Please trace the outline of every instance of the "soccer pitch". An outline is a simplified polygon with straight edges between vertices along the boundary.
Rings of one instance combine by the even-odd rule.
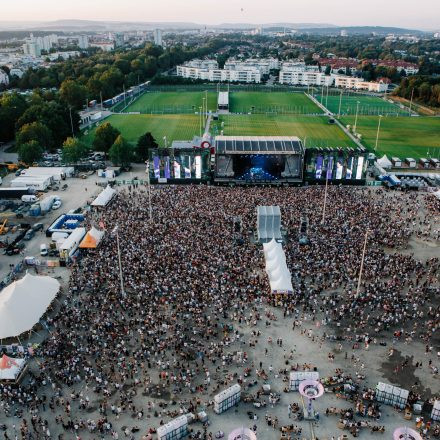
[[[320,116],[315,117],[307,116],[267,115],[222,115],[217,124],[213,124],[212,129],[212,134],[220,134],[222,129],[224,135],[239,136],[297,136],[306,142],[306,147],[357,147],[336,124],[328,124],[328,118]]]
[[[266,113],[289,114],[321,114],[323,113],[304,93],[287,91],[283,92],[271,92],[231,92],[229,97],[230,101],[229,109],[231,113],[241,113],[245,114],[250,113],[266,114]]]
[[[358,101],[359,103],[358,115],[363,115],[404,115],[409,116],[409,112],[408,109],[402,109],[397,105],[377,96],[362,95],[347,91],[343,91],[341,99],[340,92],[334,91],[330,91],[328,97],[324,90],[324,94],[319,94],[315,95],[315,98],[334,114],[338,114],[340,99],[341,101],[341,115],[355,115]]]
[[[124,110],[124,112],[138,112],[148,114],[186,114],[198,112],[203,102],[203,98],[208,97],[208,110],[216,111],[217,105],[217,93],[208,91],[206,95],[203,91],[185,92],[173,91],[175,92],[146,92]]]
[[[440,119],[435,117],[383,117],[381,123],[377,152],[378,155],[387,154],[389,157],[394,156],[401,158],[411,157],[415,159],[428,156],[435,157],[439,157],[440,153]],[[357,132],[362,135],[361,142],[370,149],[374,150],[376,139],[378,124],[378,117],[368,116],[360,116],[357,122]],[[349,124],[353,127],[355,116],[343,117],[341,122],[345,125]]]
[[[173,140],[190,140],[195,135],[199,134],[199,117],[195,115],[131,115],[119,114],[117,115],[112,115],[102,122],[108,122],[120,131],[123,137],[132,144],[136,144],[139,137],[146,132],[151,132],[157,143],[161,146],[165,146],[164,136],[167,136],[167,146],[170,146]],[[90,146],[93,141],[95,129],[87,131],[89,132],[81,138]]]

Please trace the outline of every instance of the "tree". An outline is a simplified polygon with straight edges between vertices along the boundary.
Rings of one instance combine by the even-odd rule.
[[[83,159],[88,155],[89,149],[87,145],[79,140],[78,139],[69,137],[64,141],[62,151],[62,159],[64,163],[76,163]]]
[[[34,140],[40,147],[47,148],[51,141],[51,133],[49,129],[39,122],[34,122],[32,123],[23,125],[18,132],[16,136],[16,141],[18,146],[29,143]]]
[[[61,99],[65,101],[71,107],[78,110],[84,107],[87,95],[87,88],[73,80],[64,80],[60,88],[60,93]]]
[[[18,153],[20,159],[27,164],[32,164],[37,161],[41,159],[44,150],[38,142],[32,139],[31,141],[23,143],[19,146]]]
[[[140,136],[137,142],[136,148],[135,149],[135,153],[137,160],[141,162],[145,162],[148,158],[148,154],[150,149],[158,148],[158,144],[150,132],[146,132],[145,134]]]
[[[110,149],[120,134],[120,131],[111,125],[109,122],[104,123],[96,129],[95,136],[93,142],[93,148],[97,151],[101,151],[107,153]]]
[[[133,159],[133,154],[134,152],[132,146],[128,144],[124,138],[120,134],[111,147],[109,151],[109,156],[114,165],[119,165],[123,167],[129,166]]]
[[[15,94],[6,94],[0,97],[0,141],[8,141],[14,139],[15,129],[15,125],[16,121],[20,118],[27,108],[27,104],[25,99],[21,95]]]

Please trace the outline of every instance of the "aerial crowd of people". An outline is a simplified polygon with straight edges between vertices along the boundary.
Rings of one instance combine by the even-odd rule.
[[[4,421],[4,437],[28,439],[95,439],[108,438],[151,439],[159,426],[180,415],[213,408],[213,395],[235,383],[248,384],[243,390],[251,392],[250,383],[263,384],[268,378],[275,381],[286,378],[293,363],[308,361],[285,355],[284,371],[274,370],[275,357],[291,351],[290,331],[315,339],[308,326],[312,323],[318,344],[334,342],[341,353],[359,347],[366,349],[372,344],[423,341],[433,375],[437,360],[435,338],[440,322],[440,310],[438,301],[440,261],[438,257],[416,258],[411,251],[410,240],[439,240],[440,225],[432,220],[440,214],[440,207],[431,198],[414,193],[393,193],[376,189],[329,186],[325,217],[322,218],[323,188],[230,188],[182,185],[152,188],[152,220],[149,213],[147,188],[143,186],[121,189],[109,207],[88,213],[87,224],[106,229],[105,237],[97,249],[85,251],[71,266],[70,280],[45,318],[49,332],[37,350],[27,380],[20,386],[0,385],[0,421]],[[291,295],[271,295],[262,249],[255,239],[256,207],[260,205],[278,205],[281,209],[285,241],[283,245],[294,288]],[[276,319],[285,322],[285,337],[281,334],[275,343],[264,333]],[[208,426],[196,426],[191,432],[192,438],[213,439],[215,435]],[[299,244],[300,217],[308,219],[307,244]],[[261,360],[252,354],[257,346],[266,354]],[[364,246],[366,250],[361,280],[359,274]],[[274,417],[268,415],[272,429],[278,428]],[[297,438],[294,429],[283,438]],[[368,415],[373,405],[361,409]],[[118,253],[118,242],[122,272],[121,280]],[[335,356],[329,352],[328,362],[333,362]]]

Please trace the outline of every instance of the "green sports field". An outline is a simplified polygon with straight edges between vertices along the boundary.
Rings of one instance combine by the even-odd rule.
[[[164,146],[164,141],[163,137],[167,136],[167,144],[169,147],[173,140],[190,140],[195,135],[199,134],[199,118],[195,115],[131,115],[119,114],[108,117],[105,121],[110,123],[119,130],[124,138],[130,143],[135,144],[140,136],[146,132],[151,132],[160,146]],[[83,136],[83,140],[90,145],[93,141],[94,133],[94,129]]]
[[[127,107],[123,112],[137,112],[149,114],[186,114],[198,112],[206,95],[203,91],[185,92],[174,91],[172,92],[146,92],[132,104]],[[217,94],[214,92],[207,92],[208,102],[208,110],[216,111],[217,105]]]
[[[341,103],[341,115],[356,115],[357,102],[359,102],[359,107],[358,114],[361,115],[395,115],[393,116],[402,115],[410,116],[408,109],[403,109],[394,103],[391,103],[387,100],[376,96],[362,95],[348,91],[343,91]],[[328,97],[327,97],[326,93],[315,95],[315,98],[333,113],[338,114],[339,110],[340,96],[340,92],[336,91],[330,91]]]
[[[355,147],[355,145],[338,126],[328,124],[328,118],[320,116],[313,117],[311,116],[263,115],[222,115],[217,123],[212,126],[212,134],[220,134],[222,129],[224,135],[243,136],[297,136],[306,141],[306,147]]]
[[[440,153],[440,118],[430,117],[382,117],[377,153],[380,155],[385,154],[402,158],[410,157],[417,158],[429,156],[438,157]],[[357,132],[361,134],[362,138],[361,142],[367,147],[373,150],[375,146],[378,124],[378,117],[370,116],[362,116],[358,118],[357,127]],[[351,116],[341,118],[342,122],[353,126],[355,117]]]
[[[266,113],[289,114],[320,114],[324,113],[302,92],[292,92],[288,91],[282,92],[230,92],[230,113],[241,113],[245,114],[249,113],[268,114]]]

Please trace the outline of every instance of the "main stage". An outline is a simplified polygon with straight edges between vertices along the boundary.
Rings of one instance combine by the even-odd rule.
[[[239,137],[231,136],[216,136],[215,141],[215,172],[214,183],[257,184],[299,184],[303,181],[304,150],[301,140],[297,137],[283,137],[243,136]]]

